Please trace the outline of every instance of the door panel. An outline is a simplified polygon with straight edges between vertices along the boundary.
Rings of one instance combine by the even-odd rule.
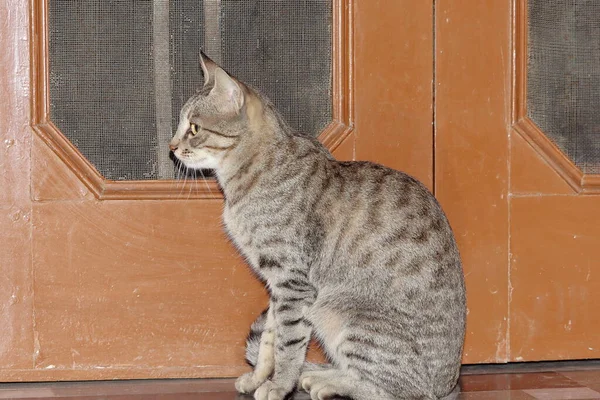
[[[591,139],[596,136],[597,122],[590,111],[595,105],[594,90],[600,87],[594,78],[598,73],[597,64],[598,48],[580,49],[598,43],[597,34],[582,42],[582,34],[597,29],[600,13],[596,3],[536,2],[536,40],[529,40],[528,1],[515,0],[514,31],[513,41],[515,58],[511,147],[515,151],[511,159],[510,238],[510,273],[512,293],[509,311],[511,318],[510,361],[600,358],[600,337],[594,334],[600,325],[600,318],[593,308],[598,302],[598,275],[600,271],[600,258],[595,254],[600,232],[598,228],[600,221],[600,175],[587,174],[598,170],[598,145]],[[542,82],[540,91],[540,75],[552,74],[554,81]],[[560,27],[560,38],[552,37]],[[579,159],[572,159],[574,153]]]
[[[38,31],[32,28],[30,40],[26,40],[31,16],[29,2],[7,0],[2,5],[0,36],[6,48],[16,49],[0,57],[2,75],[17,78],[0,80],[0,86],[10,101],[0,111],[5,129],[0,130],[0,138],[8,149],[0,154],[3,173],[0,177],[4,190],[0,191],[1,266],[0,324],[11,328],[3,330],[0,340],[0,381],[234,376],[248,369],[243,358],[243,343],[249,324],[267,304],[267,294],[222,232],[221,221],[222,199],[207,199],[204,184],[179,186],[177,182],[154,182],[141,188],[103,180],[64,140],[48,140],[47,132],[56,133],[51,125],[29,129],[27,124],[47,120],[45,99],[46,79],[30,79],[31,57],[45,57],[38,46]],[[336,120],[321,137],[340,159],[369,159],[407,170],[432,186],[432,96],[433,38],[432,1],[420,2],[389,0],[334,2],[343,5],[344,20],[350,24],[348,32],[340,32],[338,46],[348,43],[350,47],[334,61],[334,107],[338,107]],[[45,107],[30,109],[29,87],[37,104]],[[68,145],[65,152],[55,147]],[[129,200],[105,200],[112,197]],[[37,0],[30,7],[40,7]]]
[[[24,199],[18,203],[0,206],[0,320],[2,324],[2,330],[0,334],[0,371],[4,369],[19,369],[30,368],[33,351],[33,304],[31,280],[31,252],[30,243],[28,239],[31,235],[30,214],[29,202]],[[5,171],[11,168],[4,168],[4,160],[0,159],[0,166]],[[0,111],[0,120],[5,121],[2,111]],[[0,122],[0,128],[4,123]]]
[[[114,369],[115,374],[125,373],[127,377],[143,377],[144,373],[135,370],[178,366],[182,371],[173,371],[179,377],[187,373],[218,376],[240,373],[242,369],[243,343],[249,325],[265,303],[265,292],[226,239],[220,224],[221,201],[188,202],[178,201],[145,202],[125,201],[91,201],[35,202],[33,209],[33,250],[36,338],[39,350],[35,356],[35,369]]]
[[[391,167],[410,173],[432,188],[433,177],[432,96],[433,57],[432,53],[433,37],[432,31],[433,15],[433,4],[432,0],[420,1],[377,0],[373,1],[355,1],[355,53],[354,58],[355,74],[356,159],[377,161]]]
[[[494,1],[473,5],[447,1],[437,2],[436,15],[435,182],[437,195],[448,214],[456,233],[465,267],[469,311],[464,361],[469,362],[499,362],[599,358],[600,339],[596,334],[600,319],[591,307],[597,304],[599,261],[594,248],[599,239],[600,205],[598,175],[586,175],[537,127],[527,118],[526,102],[527,44],[523,14],[526,7],[526,0]]]
[[[531,196],[516,196],[511,199],[511,262],[510,273],[513,292],[510,305],[511,325],[510,348],[510,359],[514,361],[541,360],[583,359],[600,357],[600,339],[598,335],[600,324],[597,308],[600,303],[600,259],[597,254],[600,235],[600,200],[597,196],[539,195]]]
[[[33,334],[33,302],[31,278],[31,206],[29,186],[30,182],[30,153],[29,106],[28,73],[29,69],[28,24],[28,9],[26,5],[3,1],[0,5],[0,45],[2,49],[11,49],[0,52],[0,95],[2,99],[0,108],[0,298],[0,370],[31,368],[31,362],[34,349]]]
[[[436,3],[435,181],[436,195],[446,212],[456,235],[463,262],[467,286],[468,313],[466,341],[463,361],[467,363],[488,362],[505,362],[508,357],[508,313],[509,289],[507,265],[509,212],[508,203],[508,140],[507,129],[510,107],[510,2],[503,0],[464,3],[446,0]]]

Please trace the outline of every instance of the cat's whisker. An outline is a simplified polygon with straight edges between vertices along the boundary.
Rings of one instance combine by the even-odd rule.
[[[187,191],[188,193],[187,198],[188,200],[190,196],[189,196],[191,184],[191,182],[193,178],[193,169],[192,171],[189,167],[187,168],[186,169],[186,177],[185,181],[184,192]]]
[[[173,184],[176,190],[178,187],[181,174],[181,169],[180,165],[177,165],[175,181]]]
[[[187,184],[188,188],[187,193],[187,198],[188,200],[192,197],[191,196],[193,189],[193,181],[195,178],[195,169],[188,169],[188,180]]]
[[[182,169],[181,165],[178,165],[177,174],[177,179],[176,177],[177,182],[175,182],[175,188],[178,190],[181,184],[181,179]]]
[[[188,201],[190,199],[193,193],[194,187],[194,181],[196,178],[196,170],[194,169],[191,171],[192,173],[190,177],[189,188],[187,196]]]
[[[192,188],[195,193],[195,194],[199,194],[198,185],[198,174],[197,170],[194,170],[194,180],[192,183]]]
[[[211,195],[212,195],[212,192],[209,185],[208,184],[206,177],[203,172],[204,171],[200,170],[200,173],[202,177],[202,179],[204,183],[208,193]]]
[[[182,196],[184,192],[187,179],[188,167],[184,165],[184,168],[182,172],[183,176],[183,178],[179,192],[179,196]]]

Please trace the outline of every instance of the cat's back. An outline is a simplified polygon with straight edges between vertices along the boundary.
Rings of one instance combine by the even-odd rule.
[[[322,145],[312,138],[296,136],[265,149],[261,156],[255,158],[253,165],[236,184],[240,188],[227,200],[225,221],[234,237],[242,240],[240,244],[251,243],[257,246],[264,243],[285,242],[297,247],[297,251],[304,252],[304,258],[317,259],[333,273],[338,263],[333,260],[345,260],[344,268],[360,267],[414,270],[416,262],[430,269],[441,263],[456,271],[456,280],[462,275],[458,253],[451,228],[445,215],[434,197],[422,183],[405,173],[370,162],[362,161],[336,161]]]
[[[436,199],[422,183],[405,173],[370,162],[353,161],[347,162],[329,161],[329,174],[340,182],[329,194],[338,206],[319,210],[326,215],[330,212],[335,214],[327,217],[340,223],[340,234],[345,238],[340,243],[341,247],[338,251],[353,253],[363,252],[362,262],[364,263],[377,256],[380,265],[390,267],[405,264],[413,258],[438,260],[444,257],[461,264],[452,231],[445,215]],[[400,255],[401,250],[411,254]]]

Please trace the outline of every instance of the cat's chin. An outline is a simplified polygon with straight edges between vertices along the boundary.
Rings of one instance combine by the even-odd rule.
[[[189,169],[196,170],[213,170],[217,167],[216,163],[206,158],[202,158],[198,160],[193,160],[179,159],[184,166]]]

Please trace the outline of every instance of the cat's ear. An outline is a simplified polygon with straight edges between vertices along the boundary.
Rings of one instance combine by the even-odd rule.
[[[215,81],[214,86],[210,94],[218,97],[223,105],[224,104],[227,109],[239,113],[244,105],[244,94],[242,89],[238,82],[227,74],[223,69],[219,68],[215,69],[214,77]]]
[[[214,79],[215,71],[219,68],[218,64],[208,57],[205,53],[201,51],[200,54],[200,65],[202,69],[204,78],[204,87],[211,86],[214,84]]]

